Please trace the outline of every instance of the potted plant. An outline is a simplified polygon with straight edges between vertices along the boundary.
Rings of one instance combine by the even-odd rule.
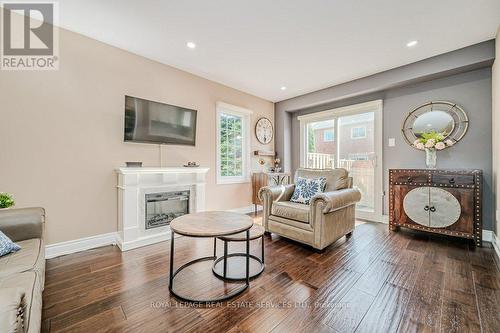
[[[424,132],[420,133],[420,138],[414,141],[413,146],[417,149],[421,150],[425,150],[426,154],[426,162],[427,168],[432,169],[436,169],[436,164],[437,156],[436,151],[445,149],[454,145],[453,141],[449,139],[445,140],[446,136],[446,133],[438,133],[434,131]]]
[[[7,209],[13,206],[14,206],[15,202],[11,194],[7,193],[0,193],[0,210],[5,209]]]

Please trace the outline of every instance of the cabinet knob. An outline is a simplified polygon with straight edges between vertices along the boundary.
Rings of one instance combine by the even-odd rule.
[[[455,180],[456,179],[453,178],[449,179],[449,183],[452,184],[456,183],[455,182]]]
[[[427,204],[424,208],[424,211],[429,211],[429,209],[430,209],[428,205]]]
[[[414,180],[413,179],[412,177],[408,177],[407,180],[408,183],[410,183]]]
[[[437,209],[433,206],[428,209],[432,212],[435,212],[436,210]]]

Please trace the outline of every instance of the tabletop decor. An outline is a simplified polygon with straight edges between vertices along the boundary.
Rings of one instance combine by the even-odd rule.
[[[428,132],[421,132],[420,137],[413,142],[412,146],[419,150],[425,150],[426,154],[426,164],[427,168],[431,169],[435,169],[437,161],[437,156],[436,152],[452,146],[455,144],[451,139],[444,139],[447,137],[446,132],[438,133],[434,131]]]

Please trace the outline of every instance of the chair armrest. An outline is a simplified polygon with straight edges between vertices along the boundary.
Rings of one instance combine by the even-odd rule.
[[[267,199],[268,199],[270,203],[277,201],[288,201],[293,194],[295,188],[295,184],[289,184],[287,185],[270,186],[262,187],[259,191],[258,196],[262,203]]]
[[[361,197],[361,193],[358,189],[352,188],[346,188],[348,189],[343,189],[329,192],[325,192],[320,194],[315,195],[311,200],[311,209],[321,202],[324,206],[323,211],[324,214],[331,212],[353,205],[360,201]]]
[[[45,220],[45,210],[42,208],[24,208],[20,209],[9,209],[0,211],[0,230],[8,236],[13,242],[18,241],[35,238],[42,238],[43,232],[43,224]]]

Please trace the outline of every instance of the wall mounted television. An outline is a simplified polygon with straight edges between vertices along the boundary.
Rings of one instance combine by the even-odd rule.
[[[131,142],[182,145],[189,145],[194,146],[196,139],[196,133],[197,111],[177,106],[156,102],[129,96],[125,96],[125,111],[124,142]]]

